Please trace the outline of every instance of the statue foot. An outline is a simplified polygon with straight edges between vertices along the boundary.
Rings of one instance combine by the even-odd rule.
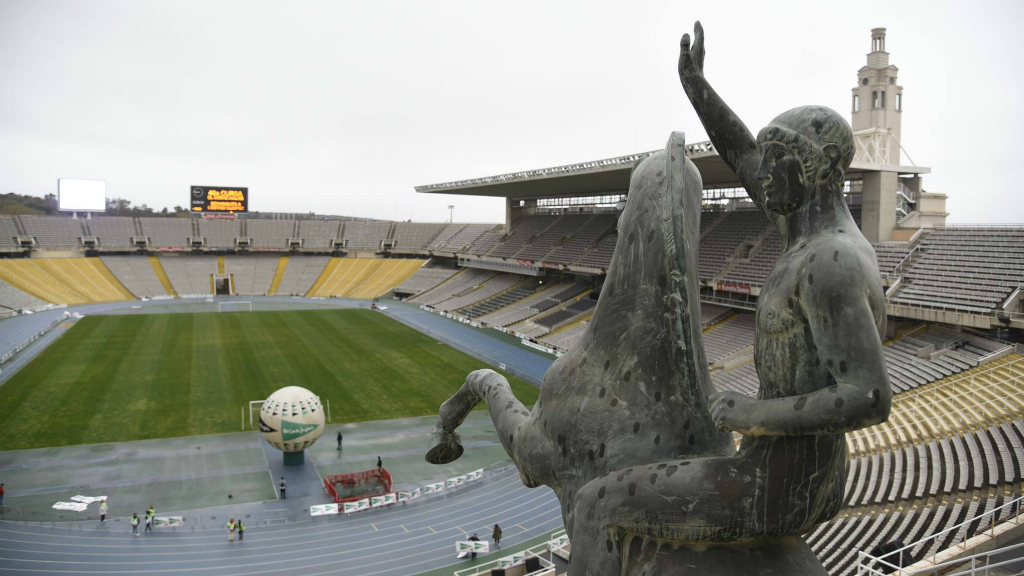
[[[445,431],[438,425],[431,434],[430,447],[425,457],[426,461],[432,464],[448,464],[458,459],[463,454],[464,450],[457,433]]]

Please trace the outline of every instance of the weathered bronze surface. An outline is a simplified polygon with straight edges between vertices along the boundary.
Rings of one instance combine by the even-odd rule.
[[[853,133],[844,119],[828,108],[807,105],[781,114],[754,138],[703,77],[703,34],[698,22],[693,47],[684,35],[678,70],[683,87],[717,149],[782,236],[783,253],[767,279],[757,307],[754,358],[761,385],[757,398],[712,389],[701,341],[697,255],[702,188],[699,173],[684,154],[684,137],[674,132],[665,148],[635,166],[609,273],[588,330],[576,347],[551,365],[532,413],[514,397],[505,378],[490,370],[473,371],[457,394],[442,405],[427,461],[449,463],[463,453],[455,430],[478,401],[486,401],[502,442],[527,486],[548,485],[557,493],[572,546],[571,576],[627,574],[815,575],[826,574],[800,535],[834,516],[841,506],[848,464],[844,433],[886,420],[892,399],[880,343],[885,324],[884,298],[872,248],[854,223],[840,191],[853,154]],[[739,451],[734,451],[730,430],[744,436]]]

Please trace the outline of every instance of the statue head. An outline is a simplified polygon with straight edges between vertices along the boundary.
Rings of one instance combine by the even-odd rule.
[[[854,157],[854,142],[852,130],[844,118],[833,110],[822,106],[804,106],[789,110],[778,116],[759,132],[757,139],[761,154],[758,178],[764,190],[767,209],[778,214],[789,214],[800,210],[822,191],[841,189],[846,172]]]

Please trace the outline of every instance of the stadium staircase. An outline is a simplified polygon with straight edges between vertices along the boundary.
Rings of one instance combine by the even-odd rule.
[[[275,295],[284,277],[284,274],[288,264],[289,258],[288,256],[281,256],[278,262],[268,295]]]
[[[177,297],[178,295],[168,277],[158,256],[149,256],[148,259],[156,275],[167,294],[168,295]]]

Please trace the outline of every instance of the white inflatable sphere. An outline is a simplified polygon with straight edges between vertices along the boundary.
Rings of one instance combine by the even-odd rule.
[[[322,434],[325,422],[324,408],[319,398],[306,388],[290,386],[278,390],[269,396],[260,409],[260,431],[269,443],[283,452],[300,452],[311,446]]]

